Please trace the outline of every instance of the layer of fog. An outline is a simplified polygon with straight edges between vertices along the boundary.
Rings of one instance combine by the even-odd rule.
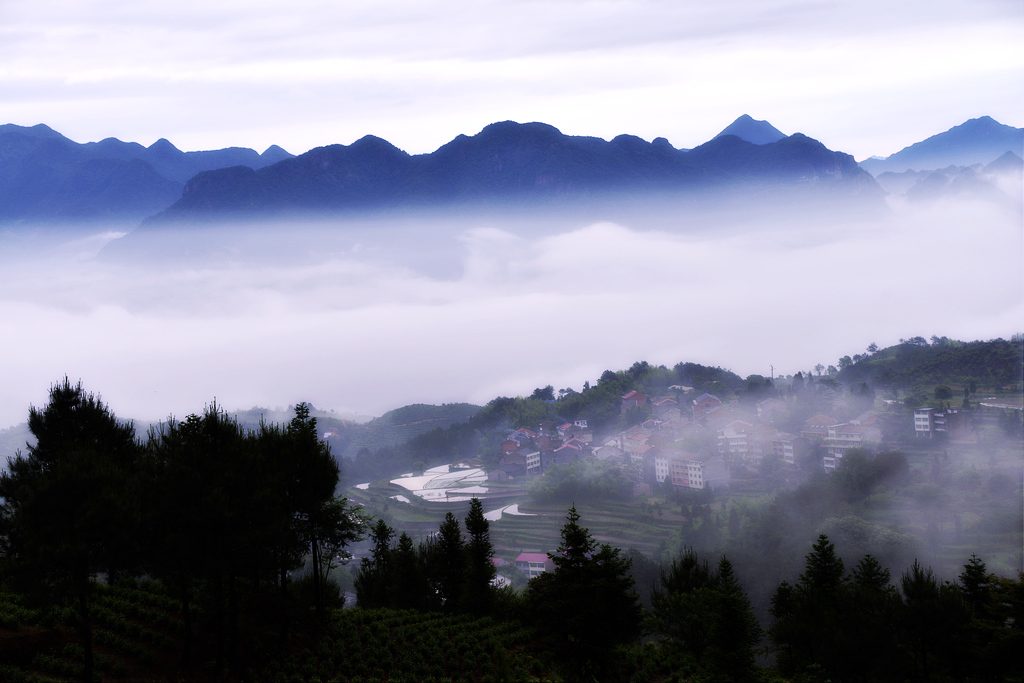
[[[727,367],[740,374],[793,373],[861,351],[872,342],[885,346],[914,335],[978,339],[1010,337],[1024,321],[1022,218],[977,202],[910,207],[894,203],[891,215],[877,220],[804,219],[798,207],[772,220],[660,214],[602,222],[568,218],[506,221],[459,216],[263,227],[242,226],[171,232],[144,241],[146,256],[114,246],[142,244],[106,228],[11,230],[0,234],[0,334],[4,347],[0,426],[24,422],[29,404],[44,405],[49,385],[66,375],[100,394],[118,415],[146,420],[201,411],[211,399],[230,409],[284,406],[304,399],[319,408],[376,414],[412,402],[484,402],[498,395],[522,395],[547,384],[578,389],[606,369],[622,369],[639,360],[671,365],[684,360]]]

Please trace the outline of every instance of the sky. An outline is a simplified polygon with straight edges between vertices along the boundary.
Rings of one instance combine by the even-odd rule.
[[[296,154],[324,144],[348,144],[368,133],[384,138],[411,153],[428,153],[461,133],[473,134],[495,120],[543,121],[571,135],[665,137],[676,147],[687,148],[706,142],[741,113],[768,120],[785,133],[802,132],[858,159],[887,154],[975,117],[987,114],[1008,125],[1024,126],[1024,5],[1018,0],[856,0],[722,0],[715,3],[671,0],[386,0],[331,2],[316,0],[178,0],[172,3],[119,0],[0,0],[0,120],[25,126],[44,122],[79,143],[113,137],[148,145],[163,136],[184,151],[239,146],[262,150],[275,143]]]
[[[638,361],[721,365],[741,374],[790,374],[914,335],[984,340],[1019,333],[1024,315],[1024,237],[1019,213],[971,203],[912,207],[896,203],[887,219],[866,225],[833,220],[701,225],[681,215],[654,222],[568,221],[541,231],[494,221],[409,222],[396,226],[290,226],[285,234],[226,235],[228,254],[195,263],[141,264],[95,257],[101,247],[123,236],[123,225],[68,233],[0,234],[1,428],[25,421],[28,405],[44,406],[49,386],[67,375],[103,397],[120,416],[149,420],[198,412],[212,399],[231,410],[311,402],[318,408],[375,415],[411,402],[484,402],[499,395],[528,395],[536,386],[575,387]],[[430,152],[461,133],[474,134],[494,120],[543,121],[573,135],[664,137],[681,149],[705,142],[744,112],[787,133],[802,132],[857,158],[887,154],[979,115],[1024,127],[1024,5],[1020,2],[727,0],[715,3],[642,0],[283,2],[0,0],[0,122],[48,125],[80,143],[112,137],[148,145],[163,136],[183,150],[280,145],[294,153],[375,134],[412,153]]]

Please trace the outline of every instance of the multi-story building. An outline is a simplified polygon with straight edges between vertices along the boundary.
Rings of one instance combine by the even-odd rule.
[[[529,578],[533,578],[546,572],[553,571],[554,567],[553,563],[546,553],[529,553],[523,552],[514,561],[515,567],[524,573]]]

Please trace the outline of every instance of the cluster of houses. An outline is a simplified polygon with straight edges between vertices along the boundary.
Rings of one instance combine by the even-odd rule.
[[[770,397],[757,403],[754,411],[724,404],[717,396],[706,392],[687,399],[680,396],[685,392],[694,393],[689,387],[669,387],[677,396],[651,397],[633,390],[621,398],[621,411],[650,407],[649,420],[596,441],[585,420],[561,424],[550,420],[540,424],[536,431],[524,428],[510,431],[502,449],[498,467],[487,475],[490,481],[542,474],[555,465],[564,466],[583,459],[637,467],[643,475],[637,493],[644,493],[643,486],[668,483],[673,487],[695,489],[728,485],[731,468],[742,466],[756,471],[769,454],[787,465],[796,465],[800,454],[819,451],[824,470],[833,470],[851,448],[871,448],[883,441],[879,416],[870,411],[844,423],[821,413],[806,420],[798,434],[787,433],[774,426],[775,417],[789,409],[785,401]],[[967,417],[962,411],[922,408],[915,411],[915,434],[928,438],[944,432],[955,438],[958,432],[969,429]],[[718,447],[697,452],[687,451],[683,443],[708,442],[707,434],[713,434]],[[696,441],[686,437],[704,436]]]
[[[824,470],[834,470],[851,448],[873,448],[883,441],[879,415],[869,411],[845,423],[822,413],[805,420],[798,434],[785,433],[772,425],[776,416],[789,410],[785,401],[772,397],[756,403],[756,411],[738,412],[735,406],[727,406],[716,396],[706,392],[686,400],[669,397],[653,398],[633,390],[621,398],[622,413],[637,407],[651,407],[651,417],[642,423],[596,441],[585,419],[559,425],[552,420],[539,424],[537,432],[522,428],[510,432],[502,447],[499,467],[487,475],[491,480],[540,475],[552,467],[586,459],[636,467],[645,481],[637,486],[636,493],[650,493],[650,485],[668,483],[675,488],[703,489],[729,484],[730,469],[740,465],[756,470],[769,454],[789,465],[796,465],[799,455],[818,451]],[[969,438],[972,427],[969,414],[957,409],[918,408],[914,413],[915,436],[929,439],[943,434],[953,439]],[[529,578],[554,569],[547,554],[523,552],[513,562]],[[689,436],[714,434],[718,449],[700,453],[688,452],[683,445]],[[687,387],[669,387],[680,393],[691,390]]]

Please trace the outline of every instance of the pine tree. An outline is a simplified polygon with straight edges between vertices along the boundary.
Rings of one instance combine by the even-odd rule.
[[[97,397],[67,379],[51,387],[48,405],[43,409],[30,408],[28,425],[37,442],[24,457],[20,452],[8,461],[8,470],[0,474],[0,540],[7,569],[29,589],[45,593],[52,599],[72,598],[78,610],[78,624],[84,652],[84,677],[91,681],[94,665],[91,624],[92,591],[96,575],[101,572],[115,573],[137,568],[141,502],[140,483],[136,473],[141,450],[131,424],[122,424]]]
[[[464,584],[466,567],[465,562],[464,543],[458,521],[449,510],[440,526],[434,549],[431,574],[433,578],[434,585],[442,603],[443,609],[448,615],[457,612]]]
[[[481,501],[477,497],[470,500],[470,510],[465,519],[465,526],[469,539],[466,548],[468,562],[464,595],[464,611],[479,614],[488,614],[492,608],[494,588],[492,584],[496,574],[496,569],[492,560],[494,553],[489,534],[489,521],[485,518]]]
[[[383,519],[379,519],[369,534],[373,547],[370,556],[362,559],[354,581],[358,606],[368,609],[390,607],[389,592],[389,584],[391,579],[393,550],[390,544],[395,532]]]
[[[556,570],[531,579],[526,594],[526,610],[539,635],[553,651],[564,667],[568,680],[605,680],[613,669],[615,648],[638,637],[641,629],[642,611],[629,574],[629,561],[621,556],[621,550],[595,542],[588,529],[579,524],[580,517],[573,505],[569,511],[561,533],[562,540],[556,553],[548,553]]]
[[[748,598],[735,578],[731,562],[723,556],[718,565],[717,580],[712,599],[713,611],[708,616],[710,623],[708,660],[709,668],[719,673],[718,680],[729,681],[746,681],[755,679],[756,658],[755,649],[762,637],[762,631],[753,612]]]

